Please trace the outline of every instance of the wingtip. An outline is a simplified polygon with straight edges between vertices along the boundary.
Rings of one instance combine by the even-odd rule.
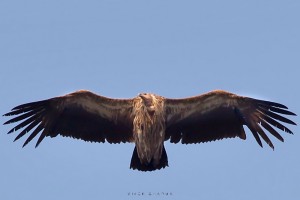
[[[10,123],[9,121],[11,120],[9,120],[5,122],[4,121],[3,125],[6,125]]]
[[[26,141],[22,146],[23,149],[28,143]]]
[[[11,113],[14,111],[12,110],[2,115],[3,116],[11,116]]]
[[[36,146],[35,144],[35,148],[37,148],[41,142],[42,141],[37,141]]]
[[[28,137],[27,139],[24,143],[22,147],[23,149],[30,141],[30,139]]]
[[[8,132],[6,133],[8,134],[12,134],[10,133],[14,132],[14,128],[12,129]]]
[[[275,148],[273,144],[271,143],[272,144],[268,144],[272,149],[274,152],[274,148]]]
[[[290,113],[290,115],[297,116],[297,114],[293,112],[289,111]]]
[[[284,122],[286,123],[297,126],[297,124],[293,121],[288,119]]]
[[[259,102],[259,104],[271,106],[279,108],[288,109],[288,107],[280,103],[275,102],[271,101],[263,100],[257,100],[257,99],[255,100]]]
[[[283,130],[284,132],[294,135],[294,133],[289,129],[285,127]]]

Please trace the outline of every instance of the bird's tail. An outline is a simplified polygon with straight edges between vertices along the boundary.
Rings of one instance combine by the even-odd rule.
[[[151,171],[158,170],[167,166],[168,166],[168,160],[166,152],[164,147],[163,145],[162,154],[159,163],[155,165],[153,159],[152,159],[150,163],[146,164],[142,164],[138,156],[137,152],[137,148],[134,149],[131,161],[130,168],[132,169],[136,169],[140,171]]]

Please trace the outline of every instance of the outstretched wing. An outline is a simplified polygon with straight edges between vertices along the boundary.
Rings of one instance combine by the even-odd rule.
[[[57,97],[46,100],[20,105],[12,109],[12,111],[4,115],[5,116],[18,115],[3,124],[7,124],[22,121],[7,133],[11,133],[25,127],[14,140],[17,140],[32,130],[33,130],[25,142],[23,147],[41,132],[35,147],[37,147],[46,136],[55,137],[59,134],[60,135],[93,142],[105,142],[105,140],[111,143],[129,142],[133,141],[131,112],[132,110],[132,99],[112,99],[96,95],[88,91],[81,90],[61,97]]]
[[[274,147],[271,141],[265,133],[264,129],[280,140],[284,141],[283,137],[272,127],[276,127],[288,133],[292,133],[292,131],[282,124],[280,122],[296,125],[294,122],[278,114],[289,115],[296,115],[286,109],[288,108],[282,104],[245,97],[239,96],[223,91],[213,91],[199,96],[183,99],[166,99],[165,106],[166,104],[167,119],[166,140],[170,139],[172,143],[177,143],[180,141],[185,144],[213,141],[225,138],[230,138],[239,137],[242,139],[246,139],[246,135],[243,126],[246,125],[251,131],[259,145],[262,146],[261,137],[270,147],[274,149]]]

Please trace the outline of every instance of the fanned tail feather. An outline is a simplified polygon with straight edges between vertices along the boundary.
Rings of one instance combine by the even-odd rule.
[[[137,152],[137,148],[135,146],[133,153],[131,161],[130,168],[135,170],[136,169],[140,171],[151,171],[158,170],[164,168],[168,166],[168,160],[165,148],[163,146],[161,158],[159,164],[155,165],[153,160],[148,164],[146,165],[141,163],[141,162],[138,156]]]

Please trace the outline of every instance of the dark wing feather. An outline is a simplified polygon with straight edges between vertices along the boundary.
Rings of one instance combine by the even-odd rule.
[[[259,145],[262,146],[261,138],[272,148],[274,149],[274,147],[264,130],[268,131],[274,136],[280,140],[283,141],[282,137],[272,126],[276,127],[288,133],[293,133],[287,127],[280,123],[281,122],[296,125],[294,122],[278,114],[293,115],[295,114],[287,110],[287,107],[278,103],[238,96],[234,94],[223,91],[214,91],[203,95],[184,99],[166,99],[167,124],[166,133],[166,140],[170,139],[171,143],[176,143],[180,141],[185,144],[213,141],[228,138],[240,137],[242,139],[246,139],[246,135],[243,126],[244,124],[249,128]]]
[[[132,111],[132,100],[128,99],[112,99],[96,95],[87,91],[80,91],[63,96],[41,101],[23,104],[12,109],[12,111],[4,115],[5,116],[18,115],[4,123],[5,124],[15,123],[16,122],[22,121],[7,133],[11,133],[20,129],[24,128],[15,140],[17,140],[32,130],[30,135],[25,142],[24,146],[28,143],[41,132],[36,145],[37,147],[46,136],[54,137],[60,135],[93,142],[103,142],[107,141],[111,143],[129,142],[133,141],[131,111]]]

